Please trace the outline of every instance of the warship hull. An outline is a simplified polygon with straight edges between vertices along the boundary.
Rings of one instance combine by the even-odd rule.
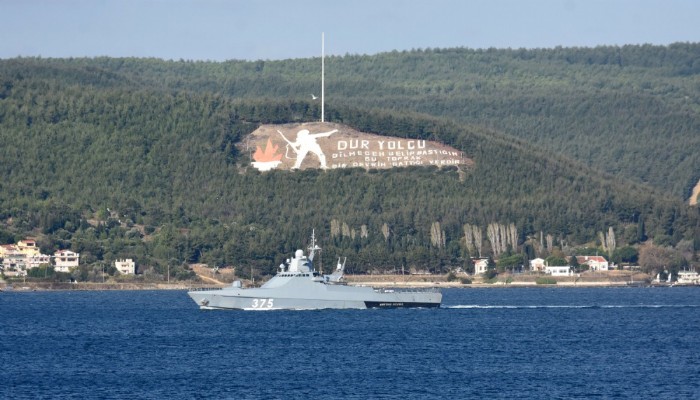
[[[308,287],[301,295],[297,293],[280,293],[280,290],[258,288],[254,289],[235,289],[227,288],[219,290],[189,291],[189,296],[203,309],[270,310],[299,310],[322,309],[357,309],[380,308],[432,308],[440,306],[442,297],[441,293],[434,291],[385,291],[368,287],[335,286],[319,284],[327,287],[321,287],[318,294],[309,293]]]

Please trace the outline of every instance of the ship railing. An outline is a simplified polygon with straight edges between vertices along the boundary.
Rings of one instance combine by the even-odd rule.
[[[440,288],[432,287],[421,288],[407,287],[385,287],[383,288],[375,288],[375,292],[382,293],[417,293],[415,292],[422,293],[436,293],[440,292]]]
[[[196,286],[198,287],[192,287],[188,288],[188,291],[195,291],[193,292],[200,291],[205,291],[220,290],[223,288],[219,287],[202,287]]]

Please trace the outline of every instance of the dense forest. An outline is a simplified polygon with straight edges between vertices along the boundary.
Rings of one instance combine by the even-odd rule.
[[[339,256],[348,256],[348,268],[355,272],[411,267],[441,273],[459,265],[469,268],[469,255],[521,261],[531,257],[572,254],[586,245],[621,261],[635,261],[640,252],[621,251],[653,240],[655,257],[676,270],[694,262],[700,235],[698,209],[682,202],[698,178],[698,88],[698,44],[679,44],[666,47],[644,46],[538,50],[426,50],[328,58],[326,119],[366,132],[439,141],[457,148],[475,161],[474,167],[275,172],[261,173],[251,168],[241,141],[261,124],[319,120],[320,106],[309,94],[319,92],[318,60],[198,62],[145,59],[0,59],[0,241],[7,244],[27,235],[35,236],[45,252],[66,248],[81,252],[83,280],[96,264],[126,257],[135,258],[142,272],[158,277],[169,264],[175,277],[190,278],[186,263],[233,266],[267,275],[294,249],[306,243],[313,228],[324,246],[323,261],[330,264]]]
[[[334,56],[326,58],[326,96],[329,110],[341,105],[443,116],[456,121],[499,131],[525,140],[539,148],[569,157],[594,168],[664,190],[671,196],[687,200],[695,183],[699,181],[700,114],[700,43],[677,43],[667,46],[637,45],[542,49],[430,49],[367,55]],[[158,88],[162,90],[217,94],[234,99],[269,99],[306,102],[320,92],[320,58],[276,61],[253,61],[206,62],[103,58],[89,59],[23,59],[0,60],[4,89],[0,85],[0,99],[14,78],[25,75],[44,80],[59,80],[66,85],[88,85],[98,88]]]

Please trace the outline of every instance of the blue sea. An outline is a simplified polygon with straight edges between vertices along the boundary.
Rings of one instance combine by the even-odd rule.
[[[444,398],[563,399],[573,398],[700,399],[700,287],[674,287],[670,288],[555,288],[445,289],[442,309],[346,310],[252,312],[199,310],[184,291],[108,291],[0,292],[0,399],[440,399]]]

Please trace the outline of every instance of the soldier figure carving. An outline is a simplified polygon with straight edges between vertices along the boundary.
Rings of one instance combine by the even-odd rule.
[[[292,142],[287,139],[281,131],[277,130],[277,131],[288,144],[288,148],[291,147],[296,154],[296,160],[294,166],[290,169],[299,169],[303,161],[309,152],[314,154],[319,158],[321,169],[327,169],[326,158],[316,139],[324,137],[328,137],[332,134],[338,131],[337,129],[327,132],[312,134],[306,129],[302,129],[297,134],[296,141]]]

